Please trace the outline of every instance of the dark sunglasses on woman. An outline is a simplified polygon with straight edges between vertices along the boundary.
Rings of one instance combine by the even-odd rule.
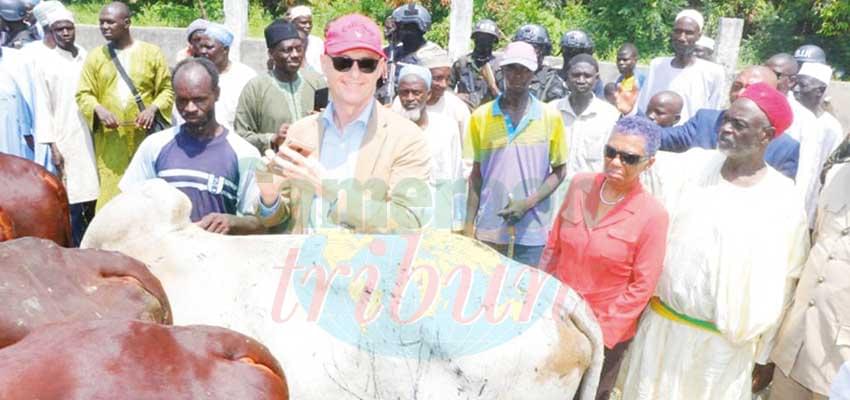
[[[341,56],[337,57],[331,57],[332,63],[335,70],[341,72],[346,72],[350,70],[356,62],[359,70],[364,73],[371,73],[375,71],[379,63],[379,59],[369,58],[354,59],[346,56]]]
[[[618,150],[609,145],[605,145],[604,154],[606,158],[613,159],[619,156],[621,161],[625,164],[633,166],[636,165],[645,159],[645,157],[640,155],[630,153]]]

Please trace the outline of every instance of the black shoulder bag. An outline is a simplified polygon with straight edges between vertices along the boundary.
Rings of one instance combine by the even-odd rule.
[[[140,111],[141,112],[145,110],[145,105],[133,82],[119,61],[115,50],[110,43],[107,47],[112,61],[121,77],[129,88]],[[170,128],[171,126],[161,114],[161,110],[158,110],[154,116],[154,120],[151,126],[147,131],[147,135]]]

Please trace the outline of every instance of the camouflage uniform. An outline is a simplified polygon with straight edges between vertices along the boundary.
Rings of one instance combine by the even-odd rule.
[[[458,59],[452,66],[450,86],[454,88],[456,93],[466,95],[462,97],[472,109],[495,99],[496,94],[491,91],[490,87],[481,72],[482,67],[477,66],[470,53]],[[494,56],[488,62],[493,73],[494,80],[498,81],[496,78],[499,68]]]

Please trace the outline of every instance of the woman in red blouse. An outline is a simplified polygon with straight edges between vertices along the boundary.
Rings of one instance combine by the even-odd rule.
[[[654,156],[660,145],[660,127],[644,117],[627,117],[618,121],[605,148],[605,172],[577,174],[572,180],[563,204],[556,218],[539,266],[582,295],[593,311],[602,330],[605,347],[605,359],[596,399],[607,399],[616,379],[623,354],[634,335],[640,315],[652,296],[661,272],[665,253],[668,215],[661,203],[642,188],[640,174],[654,163]]]

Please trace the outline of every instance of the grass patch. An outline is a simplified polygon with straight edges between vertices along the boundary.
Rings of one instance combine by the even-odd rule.
[[[160,2],[133,6],[134,10],[133,25],[140,26],[158,26],[180,28],[185,28],[195,19],[201,17],[201,11],[197,7],[181,4]],[[97,24],[100,10],[105,4],[101,1],[84,0],[71,2],[65,6],[73,12],[77,22],[83,24]],[[262,38],[265,27],[275,19],[257,2],[251,2],[249,6],[248,19],[248,37]],[[220,0],[213,2],[205,2],[208,19],[219,22],[224,22],[223,4]]]

